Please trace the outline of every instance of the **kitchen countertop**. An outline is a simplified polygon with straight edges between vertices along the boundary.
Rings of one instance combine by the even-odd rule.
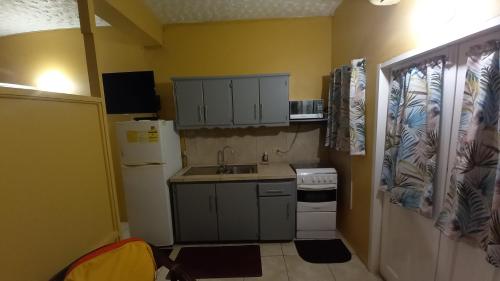
[[[172,183],[187,182],[208,182],[212,181],[216,182],[225,181],[235,181],[242,180],[240,181],[251,180],[262,180],[285,179],[296,179],[296,174],[290,166],[289,163],[271,163],[267,164],[257,164],[257,173],[245,174],[228,174],[206,175],[196,175],[182,176],[188,169],[195,166],[189,166],[182,169],[169,179]],[[239,163],[236,165],[240,165]]]

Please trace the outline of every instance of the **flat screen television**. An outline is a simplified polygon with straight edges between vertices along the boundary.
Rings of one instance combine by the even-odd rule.
[[[112,114],[137,113],[157,113],[160,108],[160,103],[159,96],[156,95],[155,88],[154,74],[153,71],[141,71],[137,72],[106,73],[102,74],[107,113]]]

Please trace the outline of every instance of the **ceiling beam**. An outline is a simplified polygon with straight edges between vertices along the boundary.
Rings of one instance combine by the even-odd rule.
[[[102,98],[103,94],[103,90],[99,72],[98,65],[95,41],[94,34],[96,27],[95,23],[94,8],[92,0],[77,0],[78,7],[80,23],[80,27],[82,35],[83,35],[86,59],[88,76],[89,78],[90,94],[95,97]]]
[[[130,36],[135,38],[141,42],[145,46],[159,46],[163,44],[163,26],[150,9],[145,5],[144,1],[138,0],[94,0],[96,15],[102,18],[114,27]]]

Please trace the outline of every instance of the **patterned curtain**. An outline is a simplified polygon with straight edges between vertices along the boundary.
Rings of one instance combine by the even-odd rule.
[[[382,190],[390,192],[391,202],[418,212],[427,217],[432,217],[433,207],[434,176],[436,168],[438,147],[442,94],[443,68],[443,58],[438,58],[429,62],[418,65],[393,73],[390,92],[387,117],[385,148],[381,182]]]
[[[336,142],[336,150],[341,151],[349,151],[349,134],[350,130],[349,125],[349,100],[350,102],[349,93],[349,88],[351,76],[351,68],[348,66],[344,66],[341,68],[340,83],[340,88],[339,107],[339,114],[337,119],[339,123]]]
[[[343,66],[336,69],[331,75],[331,79],[329,92],[328,111],[328,124],[325,145],[338,151],[349,151],[349,86],[351,74],[351,70],[349,66]]]
[[[352,69],[350,83],[350,97],[349,101],[350,109],[349,117],[350,129],[350,155],[365,155],[365,100],[366,78],[366,59],[356,59],[352,61]]]
[[[340,103],[336,100],[336,96],[341,96],[339,95],[340,87],[340,81],[341,69],[335,69],[330,75],[327,110],[328,110],[327,130],[325,138],[325,147],[334,148],[337,136],[337,129],[339,125],[338,117],[339,113],[339,109]]]
[[[456,162],[453,170],[444,208],[435,225],[444,233],[453,238],[464,237],[468,238],[487,251],[489,262],[500,268],[500,168],[498,159],[499,155],[500,128],[499,117],[500,96],[499,47],[497,43],[491,43],[484,46],[473,48],[468,56],[464,95],[460,122]]]

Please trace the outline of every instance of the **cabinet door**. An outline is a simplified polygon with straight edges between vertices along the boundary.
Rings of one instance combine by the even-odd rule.
[[[201,80],[186,80],[184,81],[174,81],[174,89],[176,105],[177,125],[181,128],[200,126],[204,124],[203,107],[203,89]]]
[[[218,240],[217,220],[215,196],[215,184],[176,184],[175,188],[176,226],[177,239],[183,242],[214,241]]]
[[[260,123],[266,124],[279,123],[288,123],[289,115],[288,83],[288,76],[273,76],[271,77],[264,77],[260,78],[260,117]]]
[[[258,214],[257,187],[256,183],[241,182],[237,183],[221,183],[216,185],[217,199],[218,219],[219,239],[224,241],[237,240],[257,240],[259,236],[258,229]]]
[[[233,86],[233,97],[234,119],[234,124],[239,125],[247,125],[258,124],[260,119],[259,112],[259,78],[239,78],[232,80]]]
[[[274,197],[259,197],[260,217],[260,240],[292,240],[295,235],[295,212],[293,196],[278,196]]]
[[[231,79],[215,79],[213,80],[204,80],[203,83],[204,107],[204,113],[205,125],[232,125],[233,111],[232,104]]]

